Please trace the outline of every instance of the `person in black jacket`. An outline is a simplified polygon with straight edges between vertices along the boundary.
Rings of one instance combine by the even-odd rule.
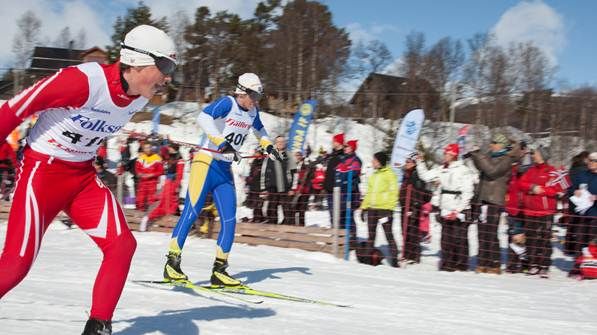
[[[253,209],[253,216],[250,222],[257,223],[262,223],[265,219],[263,208],[264,201],[261,195],[261,171],[265,156],[258,156],[251,162],[249,175],[246,179],[246,184],[248,189],[248,193],[246,203],[247,207]],[[255,154],[258,155],[262,154],[262,148],[258,147]]]
[[[267,208],[267,223],[278,224],[278,206],[282,206],[284,217],[282,224],[291,223],[285,218],[290,218],[290,200],[289,193],[292,182],[292,173],[290,170],[290,163],[288,155],[286,151],[286,140],[282,135],[275,138],[275,147],[282,159],[281,162],[270,157],[264,160],[261,175],[261,182],[262,188],[266,193],[268,203]]]
[[[571,213],[567,227],[564,248],[565,253],[569,255],[577,256],[580,250],[579,245],[579,235],[581,218],[576,214],[575,207],[576,207],[572,201],[568,200],[568,213]],[[588,170],[588,158],[590,153],[587,151],[583,151],[572,158],[571,165],[568,175],[572,184],[577,184],[578,176]],[[569,187],[567,194],[568,198],[572,196],[575,190]]]
[[[332,146],[333,150],[327,157],[325,177],[323,182],[324,190],[327,195],[327,200],[328,208],[330,215],[330,223],[333,227],[333,189],[336,184],[336,169],[339,163],[343,160],[344,154],[344,134],[340,133],[333,136]]]
[[[430,200],[431,196],[430,192],[426,188],[426,183],[419,178],[416,168],[416,158],[417,154],[413,153],[407,157],[404,167],[403,178],[400,189],[399,198],[401,208],[403,212],[407,211],[405,246],[403,258],[409,264],[420,263],[421,249],[420,243],[422,236],[420,229],[420,218],[422,206]]]

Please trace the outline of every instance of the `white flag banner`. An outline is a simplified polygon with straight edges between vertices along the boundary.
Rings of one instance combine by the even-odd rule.
[[[408,155],[415,151],[416,146],[425,118],[423,109],[415,109],[406,114],[401,123],[397,133],[393,148],[391,159],[391,164],[392,168],[397,169],[404,165],[405,162]]]

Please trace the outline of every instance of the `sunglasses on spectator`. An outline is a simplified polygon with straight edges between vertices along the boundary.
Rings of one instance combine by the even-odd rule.
[[[131,50],[140,53],[147,55],[153,58],[155,66],[157,67],[160,72],[166,76],[171,76],[174,72],[176,68],[176,63],[171,59],[167,57],[163,56],[159,56],[152,53],[148,51],[125,45],[124,43],[120,43],[122,48]]]
[[[256,91],[250,89],[240,84],[237,84],[237,88],[238,88],[244,92],[249,96],[251,100],[255,101],[259,101],[262,98],[263,94]]]

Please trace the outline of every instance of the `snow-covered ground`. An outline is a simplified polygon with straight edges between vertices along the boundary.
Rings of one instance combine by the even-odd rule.
[[[160,279],[169,237],[166,233],[135,233],[138,245],[127,284],[115,314],[113,324],[114,334],[220,334],[447,334],[597,334],[597,281],[579,281],[567,278],[563,271],[569,264],[556,247],[551,279],[506,274],[499,276],[485,274],[437,272],[435,265],[437,261],[437,238],[425,248],[421,264],[398,269],[383,265],[374,267],[337,259],[327,254],[263,246],[235,245],[230,258],[230,272],[256,288],[352,305],[350,309],[266,299],[261,305],[249,305],[231,300],[208,299],[179,288],[169,289],[149,288],[129,281],[134,280]],[[59,223],[54,223],[47,232],[38,258],[27,278],[0,301],[0,334],[79,334],[87,318],[93,281],[102,255],[90,239],[78,229],[67,229]],[[186,242],[182,267],[195,280],[206,284],[214,255],[215,241],[191,237]],[[7,224],[0,222],[0,238],[3,244]],[[386,244],[381,236],[378,245]]]

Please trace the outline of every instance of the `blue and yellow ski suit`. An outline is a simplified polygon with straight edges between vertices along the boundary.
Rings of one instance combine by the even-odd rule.
[[[170,251],[181,252],[190,229],[204,205],[207,194],[212,191],[213,199],[220,215],[220,221],[221,227],[217,241],[217,258],[227,259],[234,239],[236,220],[236,197],[233,177],[231,171],[232,155],[213,153],[224,141],[228,141],[233,148],[238,151],[244,142],[251,128],[260,141],[260,145],[264,148],[272,144],[260,119],[258,109],[245,110],[240,107],[233,96],[224,96],[209,105],[199,114],[197,121],[204,132],[200,140],[199,146],[210,150],[198,150],[192,161],[189,185],[182,214],[172,234],[170,245]]]

